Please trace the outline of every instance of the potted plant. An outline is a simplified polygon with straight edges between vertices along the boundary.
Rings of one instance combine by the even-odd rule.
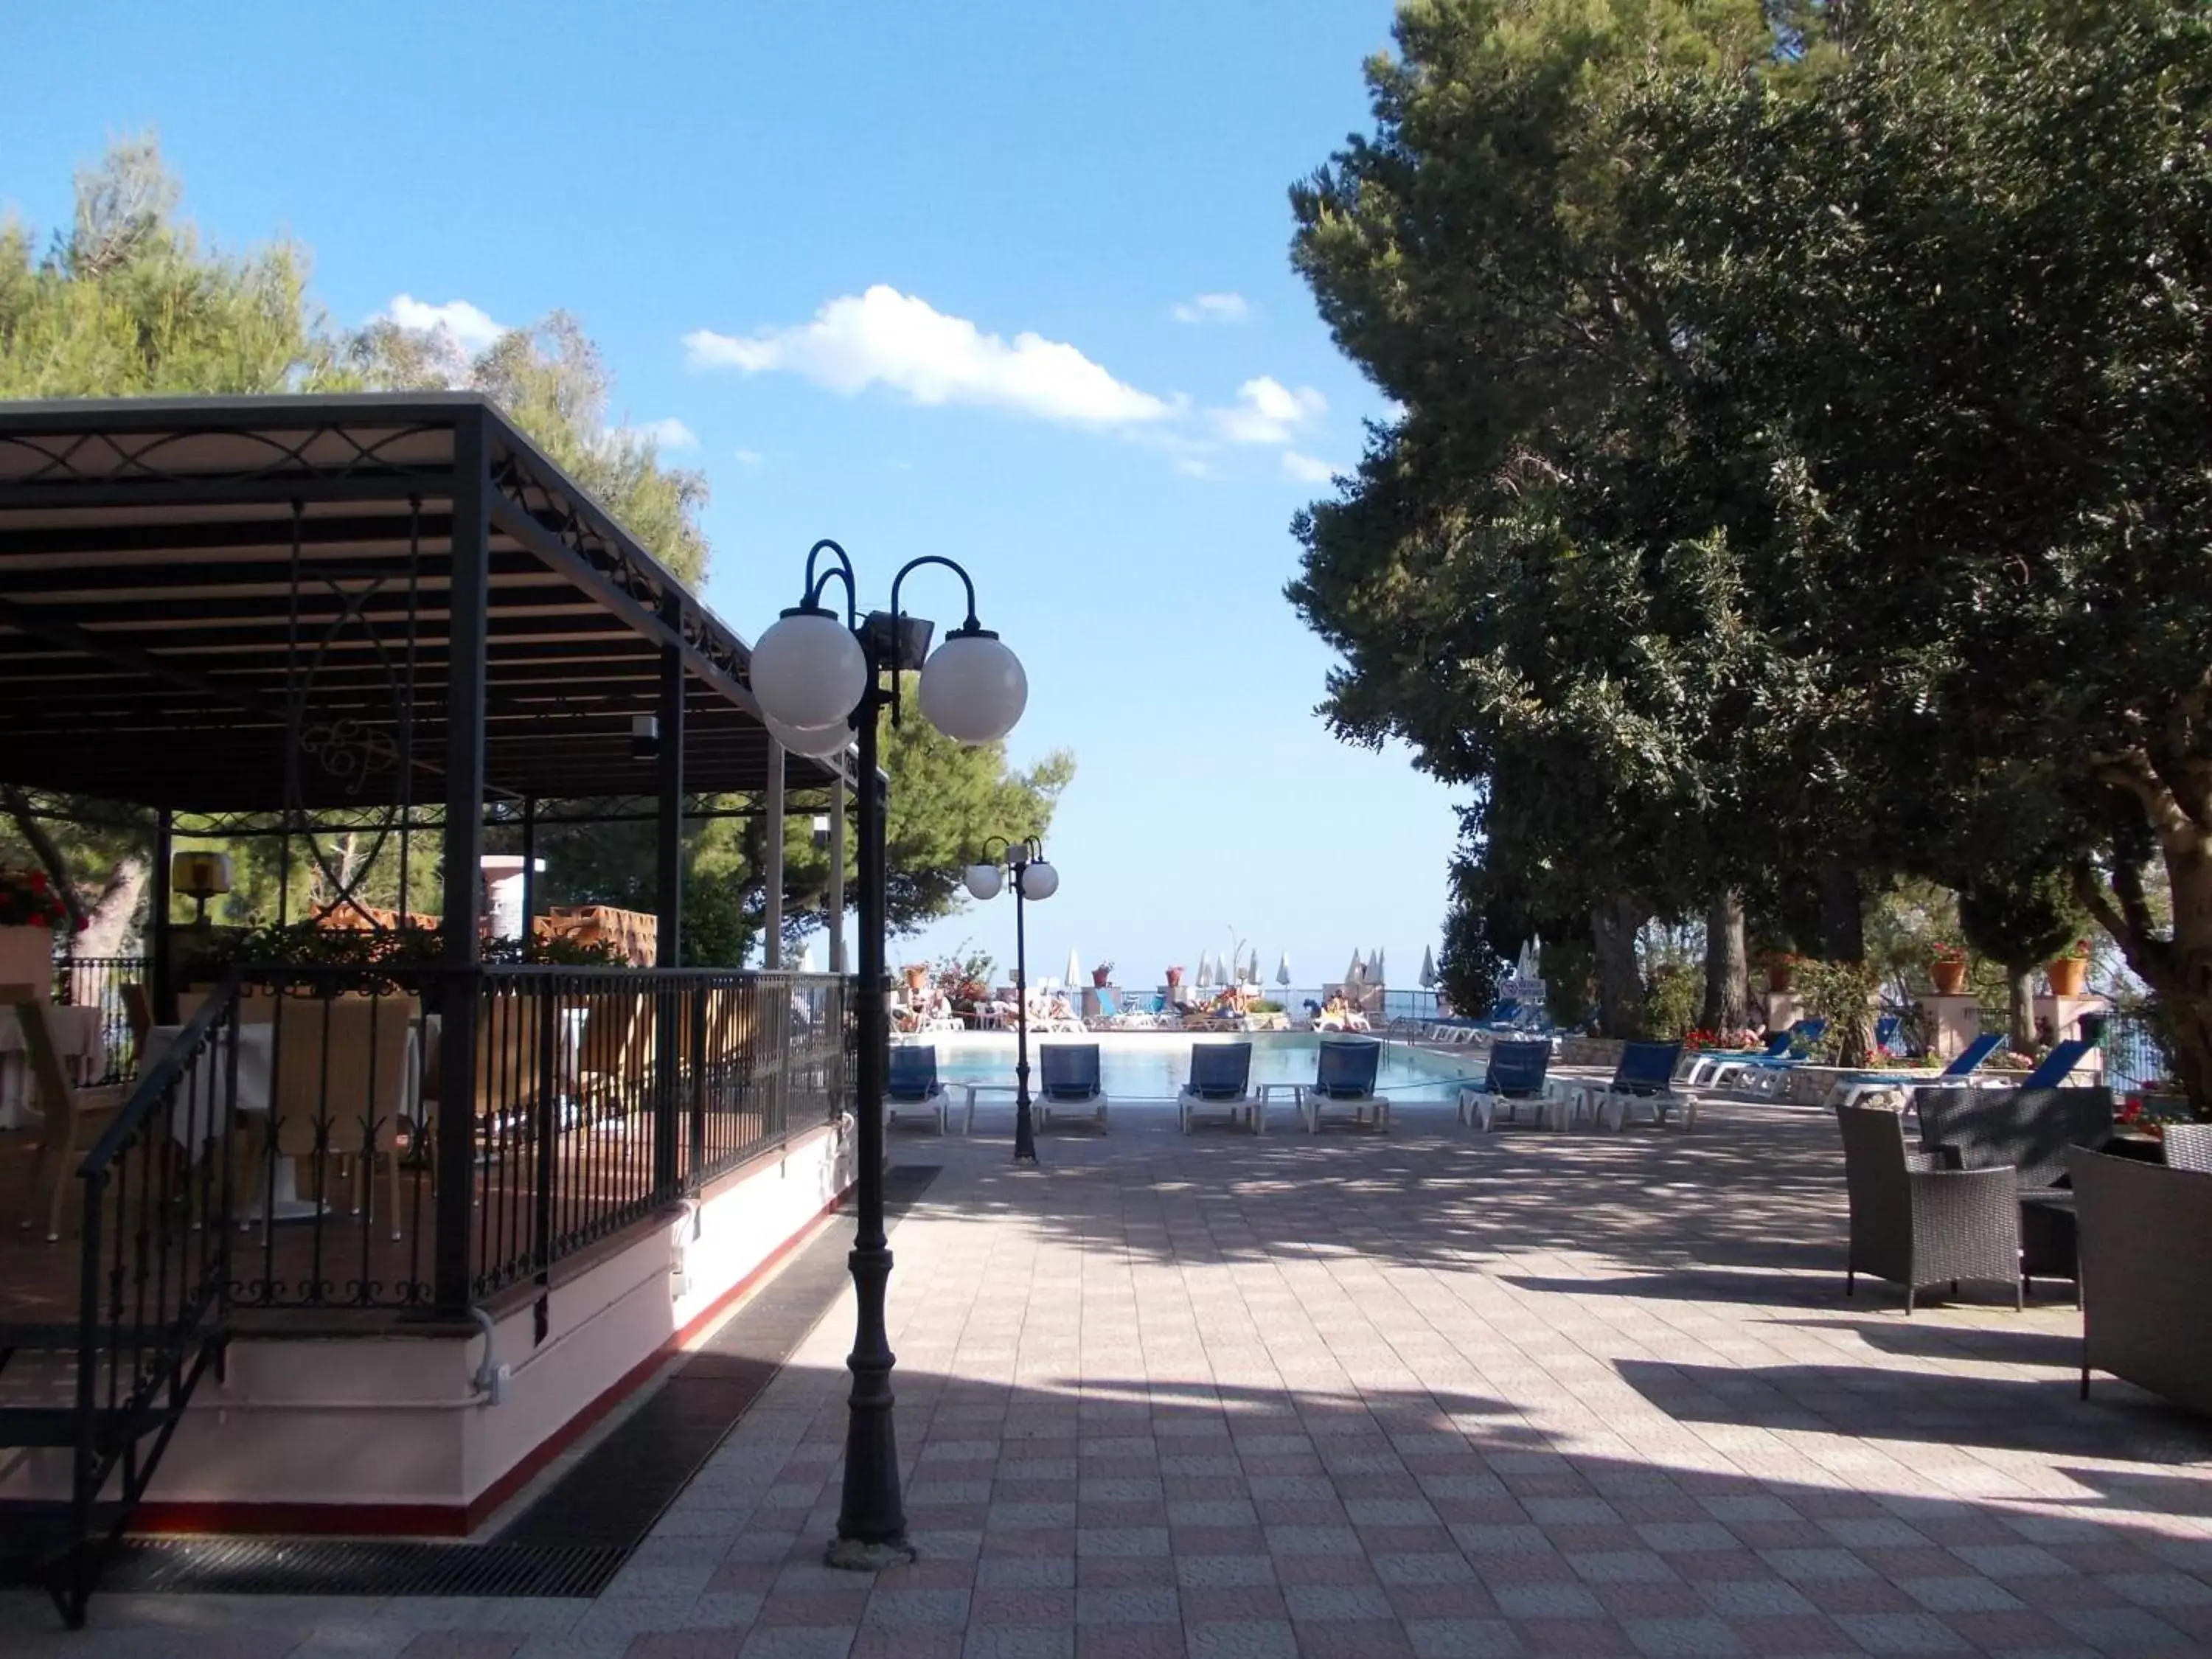
[[[1930,973],[1936,994],[1957,996],[1964,991],[1968,968],[1968,956],[1963,946],[1949,942],[1938,942],[1931,948]]]
[[[1103,988],[1110,984],[1115,965],[1111,961],[1099,963],[1092,969],[1093,988]]]
[[[1794,955],[1781,953],[1768,957],[1766,963],[1768,991],[1775,994],[1786,994],[1793,992],[1797,959]]]
[[[931,963],[906,963],[902,971],[909,996],[917,996],[925,989],[932,975]]]
[[[1180,988],[1183,980],[1185,970],[1183,965],[1170,965],[1165,969],[1166,983],[1171,992]]]
[[[43,870],[0,872],[0,982],[29,984],[39,1000],[49,1000],[53,980],[54,930],[68,924],[69,910]]]
[[[2084,993],[2091,950],[2087,939],[2080,939],[2059,957],[2051,960],[2045,967],[2052,995],[2058,997],[2077,997]]]

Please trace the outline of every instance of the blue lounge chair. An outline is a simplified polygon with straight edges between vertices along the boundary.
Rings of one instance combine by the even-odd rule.
[[[1324,1109],[1333,1105],[1352,1108],[1354,1122],[1365,1125],[1371,1111],[1376,1126],[1386,1133],[1389,1128],[1389,1101],[1376,1091],[1376,1084],[1383,1045],[1373,1040],[1323,1040],[1320,1043],[1316,1082],[1296,1091],[1296,1104],[1302,1114],[1309,1133],[1318,1133]]]
[[[902,1106],[912,1112],[915,1109],[933,1118],[939,1134],[946,1133],[947,1093],[937,1075],[936,1051],[933,1045],[892,1047],[886,1086],[886,1121],[896,1123]]]
[[[1901,1015],[1883,1015],[1877,1018],[1874,1036],[1874,1046],[1880,1054],[1888,1054],[1898,1040],[1903,1024]]]
[[[1825,1035],[1830,1023],[1824,1018],[1808,1018],[1796,1021],[1790,1030],[1790,1049],[1778,1055],[1759,1055],[1735,1077],[1737,1086],[1747,1086],[1757,1092],[1771,1095],[1780,1091],[1789,1075],[1807,1063],[1807,1056]]]
[[[2094,1045],[2085,1040],[2074,1039],[2056,1043],[2027,1074],[2020,1085],[2023,1089],[2056,1089],[2064,1085],[2070,1073]]]
[[[1127,1030],[1152,1030],[1157,1024],[1153,1012],[1133,1005],[1126,1007],[1121,1004],[1118,993],[1110,988],[1097,988],[1096,991],[1099,1009],[1099,1022],[1111,1028]]]
[[[1786,1030],[1768,1036],[1763,1052],[1721,1051],[1701,1054],[1693,1061],[1685,1083],[1695,1087],[1702,1082],[1709,1086],[1717,1086],[1723,1079],[1723,1073],[1732,1076],[1745,1066],[1765,1061],[1787,1059],[1794,1039],[1794,1030]]]
[[[1935,1078],[1912,1073],[1867,1071],[1839,1079],[1830,1092],[1828,1104],[1855,1105],[1868,1094],[1920,1085],[1933,1086],[1957,1083],[1972,1076],[1984,1062],[2006,1040],[2002,1033],[1984,1033],[1978,1036]]]
[[[1042,1090],[1036,1104],[1041,1122],[1049,1125],[1054,1113],[1087,1113],[1102,1130],[1107,1125],[1109,1102],[1102,1086],[1100,1050],[1098,1044],[1047,1044],[1040,1047]]]
[[[1249,1042],[1222,1043],[1200,1042],[1192,1045],[1189,1079],[1178,1096],[1179,1119],[1183,1132],[1189,1134],[1202,1113],[1220,1113],[1233,1126],[1241,1114],[1256,1135],[1264,1133],[1264,1109],[1261,1102],[1249,1092],[1249,1075],[1252,1046]]]
[[[1534,1101],[1548,1126],[1565,1128],[1564,1103],[1548,1101],[1544,1085],[1552,1048],[1549,1041],[1504,1041],[1492,1045],[1485,1077],[1480,1085],[1465,1085],[1459,1091],[1458,1110],[1461,1123],[1474,1122],[1486,1133],[1492,1129],[1497,1108],[1504,1103],[1510,1121],[1516,1119],[1519,1104]]]
[[[1695,1096],[1675,1091],[1673,1076],[1682,1048],[1679,1042],[1632,1042],[1626,1044],[1612,1080],[1600,1088],[1585,1090],[1583,1099],[1591,1107],[1595,1122],[1602,1128],[1610,1112],[1615,1130],[1625,1128],[1636,1105],[1640,1103],[1651,1109],[1654,1123],[1663,1127],[1668,1109],[1680,1108],[1686,1128],[1695,1128],[1697,1103]]]

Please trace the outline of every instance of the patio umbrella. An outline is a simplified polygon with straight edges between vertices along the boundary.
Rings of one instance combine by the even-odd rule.
[[[1522,979],[1532,979],[1537,976],[1538,944],[1533,937],[1525,942],[1516,963],[1516,976]]]
[[[1425,947],[1419,982],[1425,988],[1431,988],[1436,985],[1437,978],[1431,949]]]
[[[1387,982],[1383,949],[1376,947],[1370,958],[1369,977],[1379,986]]]
[[[817,971],[813,949],[810,942],[802,948],[798,969],[800,973],[811,974]]]
[[[1286,951],[1281,955],[1275,977],[1275,982],[1279,986],[1287,988],[1291,981]]]
[[[1363,975],[1364,967],[1361,955],[1356,949],[1344,976],[1344,983],[1348,986],[1358,985]]]
[[[1212,957],[1209,951],[1202,951],[1200,957],[1195,983],[1201,988],[1210,988],[1213,982],[1213,975]]]
[[[1077,951],[1071,947],[1065,971],[1065,982],[1072,988],[1080,982],[1083,972]]]

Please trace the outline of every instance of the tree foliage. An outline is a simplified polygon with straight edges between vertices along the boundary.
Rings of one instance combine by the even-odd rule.
[[[0,398],[428,389],[472,390],[489,395],[561,468],[684,583],[696,588],[708,575],[711,551],[698,517],[708,497],[703,474],[665,463],[653,438],[617,419],[614,378],[580,323],[564,312],[506,333],[471,356],[443,331],[410,331],[386,319],[349,333],[332,331],[308,296],[306,252],[281,240],[239,256],[209,248],[177,214],[182,192],[151,137],[125,141],[77,178],[73,221],[40,255],[28,227],[0,225]],[[957,907],[958,872],[989,834],[1042,834],[1073,761],[1057,752],[1026,773],[1007,769],[1002,744],[963,750],[917,719],[884,737],[884,762],[892,779],[890,855],[893,927],[914,929]],[[401,884],[398,836],[234,841],[235,891],[215,908],[217,920],[243,923],[307,915],[334,892],[325,866],[349,877],[362,865],[357,896],[365,904],[396,908]],[[758,822],[726,817],[690,825],[684,842],[687,963],[733,965],[758,937],[766,912]],[[116,823],[107,803],[62,802],[88,822],[43,826],[94,925],[97,949],[119,951],[144,904],[151,823]],[[539,902],[603,902],[648,910],[659,904],[652,826],[641,823],[543,829],[538,848],[548,863]],[[826,884],[827,858],[815,853],[803,813],[787,827],[787,910],[793,933],[804,930]],[[437,836],[411,836],[405,881],[411,910],[435,911],[439,892]],[[43,828],[21,798],[0,801],[0,861],[46,860],[32,842]],[[489,831],[492,849],[520,851],[518,827]],[[199,845],[188,819],[180,823],[179,846]]]
[[[1606,949],[1627,908],[1686,915],[1697,896],[1735,885],[1761,927],[1851,965],[1868,962],[1863,900],[1904,875],[1972,890],[2059,870],[2172,1014],[2179,1070],[2199,1104],[2212,1106],[2212,628],[2205,599],[2212,463],[2208,312],[2212,18],[2181,0],[1761,7],[1567,0],[1435,0],[1401,13],[1397,56],[1370,64],[1377,126],[1293,193],[1296,262],[1340,343],[1401,407],[1343,494],[1297,521],[1306,559],[1291,600],[1343,656],[1327,711],[1351,739],[1406,737],[1431,769],[1475,786],[1484,860],[1553,903],[1589,905],[1602,1002],[1617,1002]],[[2170,923],[2154,904],[2154,860],[2172,896]]]

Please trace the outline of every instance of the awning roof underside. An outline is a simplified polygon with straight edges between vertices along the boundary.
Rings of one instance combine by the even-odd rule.
[[[769,743],[745,684],[749,650],[481,398],[460,395],[0,405],[0,781],[191,811],[303,809],[445,801],[451,580],[458,451],[486,454],[489,575],[484,694],[487,793],[551,799],[655,793],[659,763],[635,751],[633,717],[659,713],[664,647],[679,645],[685,670],[685,789],[750,793],[766,786]],[[820,788],[837,775],[829,763],[787,759],[787,786]]]

